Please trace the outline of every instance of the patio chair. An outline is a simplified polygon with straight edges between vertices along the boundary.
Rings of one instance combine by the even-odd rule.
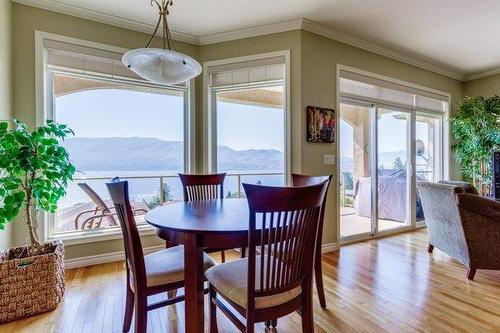
[[[90,210],[86,210],[78,214],[75,219],[75,230],[80,230],[100,228],[103,220],[107,220],[110,226],[117,226],[119,225],[116,219],[116,212],[114,206],[108,206],[100,196],[86,183],[78,183],[78,185],[90,198],[95,205],[95,208]],[[148,211],[143,208],[132,208],[134,216],[144,214]],[[81,223],[80,221],[84,216],[89,213],[93,213],[93,215],[84,219]]]

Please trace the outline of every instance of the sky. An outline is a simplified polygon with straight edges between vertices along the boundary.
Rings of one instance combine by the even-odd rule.
[[[183,98],[179,96],[115,89],[99,89],[79,92],[61,96],[56,98],[56,121],[66,124],[75,131],[77,137],[153,137],[168,141],[182,141],[184,129],[183,120]],[[283,110],[219,102],[217,105],[219,126],[218,145],[226,145],[236,150],[253,149],[275,149],[284,152],[284,126]]]

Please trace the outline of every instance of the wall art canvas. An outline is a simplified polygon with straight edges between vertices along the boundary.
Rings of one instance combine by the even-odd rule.
[[[336,129],[335,110],[331,109],[312,106],[307,106],[307,141],[313,143],[335,143]]]

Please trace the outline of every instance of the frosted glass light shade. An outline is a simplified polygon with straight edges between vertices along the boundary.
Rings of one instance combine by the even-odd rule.
[[[178,84],[183,83],[197,76],[201,73],[202,69],[201,65],[194,59],[184,54],[169,50],[154,48],[142,48],[133,50],[126,52],[123,56],[122,61],[124,65],[143,78],[151,82],[158,84]]]

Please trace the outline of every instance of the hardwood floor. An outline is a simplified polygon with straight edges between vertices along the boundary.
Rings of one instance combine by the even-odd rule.
[[[321,310],[315,294],[315,332],[500,332],[500,271],[489,271],[479,270],[473,282],[465,278],[466,270],[463,266],[436,249],[432,255],[428,255],[426,250],[427,242],[425,231],[421,231],[345,246],[339,252],[324,254],[323,259],[324,280],[327,302],[327,310]],[[67,289],[64,301],[56,311],[0,326],[0,333],[16,333],[61,332],[66,333],[93,332],[121,332],[123,316],[125,274],[122,263],[111,263],[67,271]],[[184,332],[184,320],[183,303],[149,312],[148,332]],[[279,320],[278,332],[300,332],[300,317],[295,313]],[[221,333],[236,332],[236,328],[219,312],[219,327]],[[259,324],[256,332],[265,332],[264,326]]]

